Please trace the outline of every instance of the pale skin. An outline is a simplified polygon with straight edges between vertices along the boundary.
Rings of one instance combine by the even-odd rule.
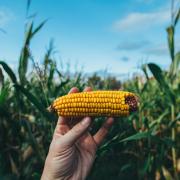
[[[88,130],[92,123],[92,119],[89,117],[75,119],[74,121],[64,117],[59,117],[54,133],[52,141],[50,145],[49,152],[46,159],[44,168],[41,180],[82,180],[86,179],[86,178],[89,173],[94,161],[97,149],[100,145],[106,136],[113,123],[113,118],[108,118],[102,126],[95,135],[91,135]],[[78,89],[74,87],[70,91],[69,93],[77,93]],[[92,90],[89,86],[83,90],[86,91],[90,91]]]

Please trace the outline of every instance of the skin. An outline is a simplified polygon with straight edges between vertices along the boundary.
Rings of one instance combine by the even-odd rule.
[[[90,117],[86,117],[82,119],[78,118],[72,121],[69,119],[61,116],[58,120],[54,133],[52,141],[50,145],[49,152],[46,159],[44,168],[41,180],[82,180],[86,179],[86,178],[89,173],[94,161],[96,153],[98,147],[104,139],[113,123],[113,118],[108,118],[102,126],[93,137],[88,131],[92,123],[92,119]],[[79,92],[77,88],[73,87],[69,93],[75,93]],[[83,90],[86,91],[90,91],[92,90],[89,86]]]

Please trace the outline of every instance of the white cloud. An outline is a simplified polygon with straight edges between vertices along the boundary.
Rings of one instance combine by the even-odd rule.
[[[5,8],[0,8],[0,28],[4,28],[4,27],[8,22],[14,18],[14,16],[10,10]]]
[[[138,30],[151,27],[155,25],[160,25],[171,22],[170,21],[170,12],[167,10],[162,10],[164,11],[150,12],[146,13],[138,12],[134,12],[129,14],[125,17],[124,18],[117,21],[113,24],[113,28],[118,31],[131,31]]]

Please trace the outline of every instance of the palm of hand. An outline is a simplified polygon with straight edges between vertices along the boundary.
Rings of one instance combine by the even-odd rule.
[[[65,178],[72,179],[79,179],[77,180],[85,179],[90,170],[94,160],[97,147],[96,143],[92,136],[87,132],[81,137],[78,140],[78,141],[71,146],[67,145],[63,143],[63,135],[59,133],[67,133],[70,130],[68,126],[62,125],[58,125],[60,126],[56,128],[60,130],[60,132],[57,129],[55,134],[50,148],[51,149],[53,150],[51,156],[53,156],[53,161],[50,163],[54,163],[51,166],[53,165],[53,176],[57,179],[67,179]]]

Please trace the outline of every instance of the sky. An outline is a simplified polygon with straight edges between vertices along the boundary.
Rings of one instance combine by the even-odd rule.
[[[70,64],[70,71],[81,70],[86,73],[96,72],[106,70],[110,73],[115,74],[126,74],[132,72],[137,72],[140,66],[144,63],[151,62],[155,62],[163,68],[167,68],[171,61],[168,53],[166,27],[170,25],[171,21],[171,0],[81,0],[32,0],[31,5],[29,10],[29,14],[36,14],[34,20],[36,25],[48,18],[48,20],[44,27],[33,39],[30,46],[32,54],[36,62],[40,64],[51,40],[53,39],[56,52],[54,55],[57,61],[58,65],[63,64]],[[26,10],[27,0],[0,0],[0,59],[6,61],[13,69],[17,69],[19,55],[23,44],[24,36],[24,28],[27,21],[26,16]],[[180,50],[180,27],[179,23],[176,30],[176,51]]]

